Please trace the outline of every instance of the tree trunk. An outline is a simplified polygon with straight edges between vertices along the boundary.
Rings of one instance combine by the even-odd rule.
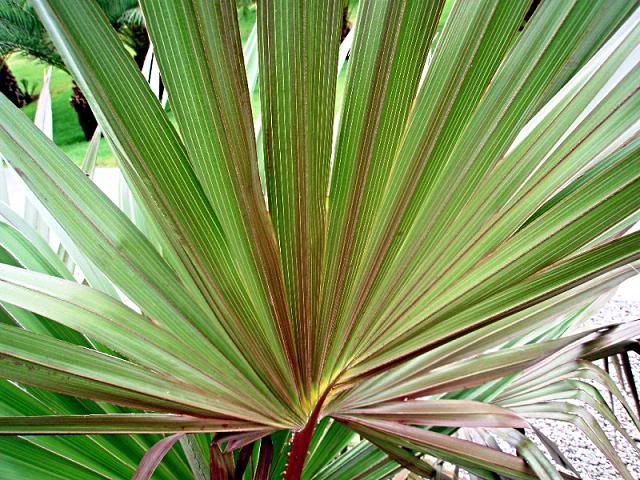
[[[11,102],[19,108],[26,104],[25,97],[8,65],[4,59],[0,58],[0,92],[6,96]]]
[[[83,131],[86,141],[90,140],[97,127],[97,121],[83,93],[74,81],[72,95],[69,102],[76,112],[79,123]]]
[[[340,41],[342,42],[346,37],[350,31],[351,29],[351,24],[348,19],[348,3],[343,7],[342,22],[341,33],[341,37]]]

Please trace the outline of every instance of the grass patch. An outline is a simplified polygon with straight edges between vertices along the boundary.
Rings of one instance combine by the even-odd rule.
[[[54,68],[52,74],[50,87],[52,100],[53,134],[53,139],[56,144],[63,146],[86,141],[77,119],[75,111],[71,106],[69,102],[72,91],[72,78],[62,70]],[[35,86],[35,93],[39,93],[42,87],[44,73],[49,66],[44,63],[22,54],[15,54],[10,57],[8,64],[19,83],[26,80],[30,86]],[[22,109],[29,117],[33,119],[37,105],[37,101],[26,106]]]
[[[69,74],[62,70],[54,68],[52,74],[50,86],[52,102],[53,134],[53,141],[79,166],[89,145],[78,122],[76,113],[69,103],[72,92],[72,80]],[[23,54],[12,54],[8,62],[14,75],[19,82],[26,80],[31,87],[35,86],[34,92],[38,94],[42,88],[44,71],[50,66]],[[115,167],[116,163],[110,150],[105,140],[102,140],[98,154],[98,166],[106,166]],[[22,108],[23,112],[30,118],[34,118],[37,105],[37,101]]]
[[[238,9],[238,13],[239,29],[242,43],[244,43],[248,37],[251,31],[256,20],[256,6],[254,5],[249,7],[242,7]]]
[[[68,157],[74,161],[77,165],[81,165],[83,159],[89,145],[89,142],[80,142],[72,144],[61,146],[61,148]],[[101,141],[98,151],[97,166],[102,167],[116,167],[117,164],[109,147],[107,141],[103,138]]]

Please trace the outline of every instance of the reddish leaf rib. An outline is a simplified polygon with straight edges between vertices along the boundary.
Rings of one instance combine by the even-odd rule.
[[[184,433],[178,433],[171,436],[163,438],[150,448],[145,454],[140,462],[132,480],[149,480],[164,457],[178,440],[184,436]]]

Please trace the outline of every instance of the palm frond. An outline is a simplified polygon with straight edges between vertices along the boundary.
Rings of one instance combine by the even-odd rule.
[[[0,15],[0,37],[32,27],[34,41],[42,41],[65,64],[86,95],[99,123],[80,170],[50,139],[46,91],[35,125],[5,97],[0,97],[0,152],[32,194],[26,217],[11,209],[3,182],[0,191],[0,378],[0,434],[16,436],[0,439],[0,476],[48,478],[192,478],[383,479],[403,472],[430,478],[458,478],[461,468],[474,478],[572,478],[577,470],[550,439],[538,434],[550,457],[520,430],[541,418],[571,423],[584,432],[624,479],[633,476],[600,425],[600,416],[638,450],[604,396],[617,399],[638,427],[638,394],[628,352],[638,347],[640,320],[583,331],[574,329],[617,285],[636,274],[640,255],[640,138],[638,77],[640,18],[637,1],[416,1],[374,0],[360,3],[353,31],[340,43],[344,2],[259,1],[256,25],[242,46],[235,1],[101,1],[33,0],[31,7],[13,1]],[[115,203],[91,180],[101,135],[113,150],[121,174],[120,199]],[[150,41],[141,73],[116,30],[122,21],[149,30]],[[610,376],[593,362],[618,357],[636,404],[632,406]]]

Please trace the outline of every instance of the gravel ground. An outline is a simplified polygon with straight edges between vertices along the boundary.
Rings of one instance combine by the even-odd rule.
[[[549,421],[531,422],[557,444],[568,459],[584,480],[617,480],[622,478],[604,456],[589,440],[584,434],[575,427],[565,423]],[[585,323],[584,328],[589,328],[633,320],[640,318],[640,284],[637,289],[620,291],[603,306],[600,311]],[[600,418],[601,424],[634,478],[640,479],[640,456],[619,433],[614,432],[614,428]],[[618,401],[614,399],[614,411],[619,420],[635,441],[636,446],[640,447],[640,433],[635,427]],[[633,371],[637,384],[640,383],[640,357],[632,352],[630,356]],[[616,375],[615,369],[612,368],[612,376],[621,388],[620,380]],[[625,392],[629,404],[633,406],[633,399]],[[609,395],[601,388],[604,398],[609,399]],[[528,436],[534,439],[534,434]]]

